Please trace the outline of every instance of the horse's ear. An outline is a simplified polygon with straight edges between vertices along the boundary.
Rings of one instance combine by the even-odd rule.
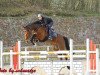
[[[22,27],[25,29],[25,26]]]
[[[26,29],[26,26],[21,27],[24,29]]]
[[[25,31],[26,29],[26,27],[24,26],[22,26],[22,30]]]

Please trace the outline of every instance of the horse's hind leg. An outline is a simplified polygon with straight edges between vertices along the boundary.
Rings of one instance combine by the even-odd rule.
[[[53,47],[54,52],[55,51],[59,51],[60,49],[58,45],[56,43]],[[60,56],[63,54],[57,54],[57,57],[59,55]],[[63,60],[63,58],[60,58],[60,60]]]

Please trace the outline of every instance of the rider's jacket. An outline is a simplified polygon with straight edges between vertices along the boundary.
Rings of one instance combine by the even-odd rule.
[[[53,24],[53,20],[51,18],[43,17],[42,20],[38,20],[40,21],[42,25],[46,25],[48,28],[50,25],[50,28]]]

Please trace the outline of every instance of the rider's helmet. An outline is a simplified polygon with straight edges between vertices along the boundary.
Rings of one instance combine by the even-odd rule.
[[[43,16],[42,14],[38,14],[38,19],[41,20],[42,20]]]

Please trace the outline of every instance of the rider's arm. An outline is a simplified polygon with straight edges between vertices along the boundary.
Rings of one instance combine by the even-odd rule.
[[[45,25],[50,26],[48,27],[52,27],[53,23],[53,20],[50,18],[46,18],[45,21]]]

